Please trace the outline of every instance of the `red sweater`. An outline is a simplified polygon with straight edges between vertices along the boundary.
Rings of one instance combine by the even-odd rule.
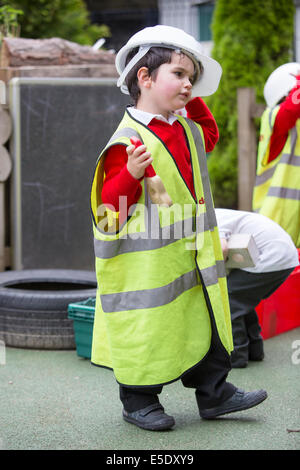
[[[138,201],[142,191],[140,181],[134,178],[127,169],[127,158],[126,147],[122,145],[118,145],[110,147],[107,152],[104,165],[105,177],[102,192],[102,200],[105,205],[111,204],[115,209],[115,211],[119,211],[119,196],[127,196],[127,208]],[[184,130],[180,123],[176,120],[172,125],[155,118],[147,125],[164,143],[174,158],[180,172],[187,185],[194,197],[195,195],[190,157],[190,153],[187,144]],[[210,111],[202,99],[198,97],[193,99],[186,105],[187,115],[189,118],[201,125],[203,131],[206,151],[211,152],[218,140],[219,136],[217,125]]]
[[[268,162],[273,161],[281,152],[286,142],[288,136],[289,130],[295,126],[296,122],[300,117],[300,75],[296,77],[297,81],[296,86],[291,90],[287,98],[281,104],[275,120],[272,134],[270,144],[270,150]]]

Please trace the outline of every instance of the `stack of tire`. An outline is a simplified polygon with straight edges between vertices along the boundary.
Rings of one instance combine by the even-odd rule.
[[[72,319],[68,319],[68,307],[69,303],[79,302],[96,296],[96,277],[94,272],[89,271],[53,269],[55,270],[33,270],[7,271],[0,273],[0,339],[7,346],[34,349],[76,349]]]

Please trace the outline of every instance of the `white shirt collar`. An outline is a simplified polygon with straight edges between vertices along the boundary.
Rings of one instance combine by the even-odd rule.
[[[145,125],[148,126],[152,119],[155,118],[167,123],[171,125],[177,120],[177,118],[174,114],[170,114],[168,120],[163,116],[159,114],[153,114],[145,111],[139,110],[133,107],[128,107],[127,109],[130,114],[136,119]]]

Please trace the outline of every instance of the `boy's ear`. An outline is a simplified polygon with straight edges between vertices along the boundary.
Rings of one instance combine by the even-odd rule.
[[[142,67],[138,70],[137,75],[138,83],[140,87],[150,88],[152,81],[150,74],[149,76],[148,68],[146,67]]]

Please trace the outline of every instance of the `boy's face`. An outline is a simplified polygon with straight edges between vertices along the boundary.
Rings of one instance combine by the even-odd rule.
[[[169,113],[184,107],[191,98],[192,83],[195,71],[193,61],[187,56],[182,53],[176,53],[175,50],[172,54],[171,62],[162,64],[158,69],[155,78],[151,79],[151,85],[147,94],[147,98],[151,107],[151,112],[168,117]]]

